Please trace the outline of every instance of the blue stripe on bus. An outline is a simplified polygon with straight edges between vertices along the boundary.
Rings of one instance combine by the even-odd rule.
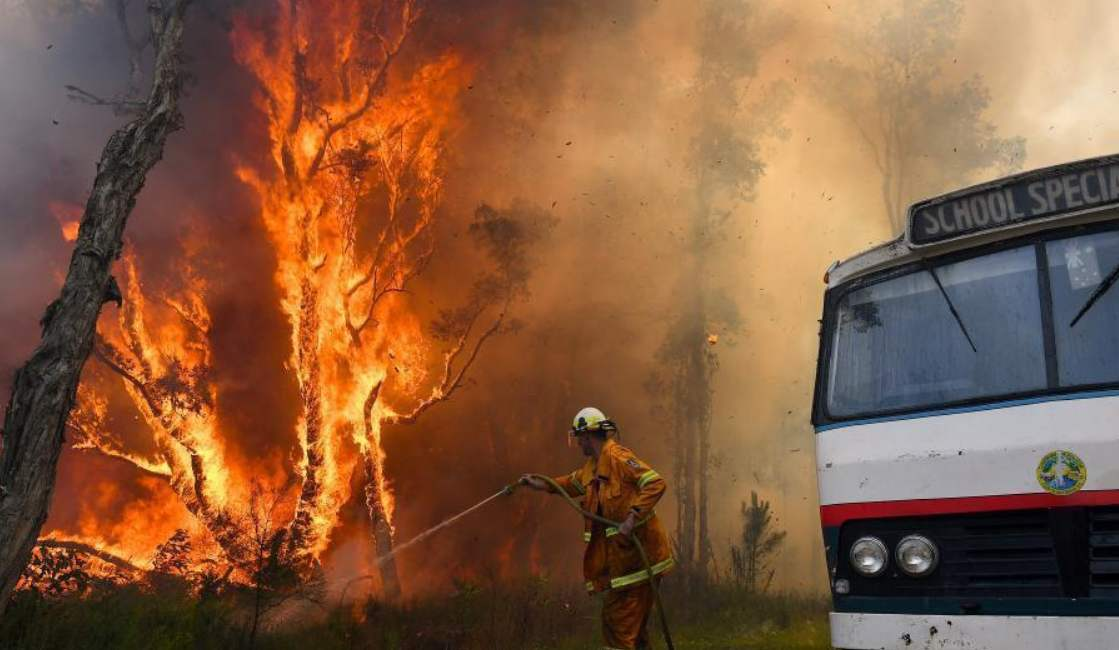
[[[1104,390],[1087,392],[1040,396],[1031,398],[1009,400],[978,405],[930,410],[898,415],[874,417],[833,423],[819,426],[814,429],[817,433],[829,430],[869,424],[917,419],[939,416],[1001,409],[1017,406],[1059,401],[1102,398],[1106,397],[1119,396],[1119,390]]]

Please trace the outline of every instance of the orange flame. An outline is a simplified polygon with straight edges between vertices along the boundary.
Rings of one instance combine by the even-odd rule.
[[[62,201],[52,200],[48,202],[48,209],[59,224],[61,231],[61,235],[66,242],[72,242],[76,241],[80,224],[80,219],[83,213],[83,208],[79,205]]]
[[[79,523],[80,537],[89,545],[104,548],[127,542],[127,557],[144,557],[154,552],[155,545],[178,528],[193,529],[227,547],[223,550],[232,559],[237,553],[227,545],[232,538],[228,514],[232,504],[245,496],[225,459],[225,450],[215,423],[216,390],[207,378],[211,363],[209,340],[211,321],[205,301],[206,283],[187,262],[180,265],[181,285],[172,291],[157,292],[158,300],[152,301],[141,280],[138,259],[129,245],[122,254],[124,299],[114,326],[107,317],[100,323],[94,349],[93,372],[105,372],[116,377],[153,439],[157,459],[130,451],[110,429],[108,398],[84,381],[68,425],[77,449],[90,449],[130,462],[146,474],[143,481],[169,484],[180,502],[144,502],[145,512],[124,512],[123,523],[107,524],[96,517],[97,508],[88,511]],[[194,523],[182,519],[189,514],[194,516]],[[111,488],[101,485],[101,495]]]
[[[390,379],[399,394],[415,390],[423,379],[426,350],[417,320],[394,298],[423,267],[431,253],[431,223],[441,198],[443,143],[455,120],[456,98],[468,75],[460,58],[450,53],[419,68],[410,80],[391,79],[390,64],[403,47],[417,17],[411,2],[400,3],[398,16],[385,11],[387,5],[348,0],[282,12],[274,33],[288,35],[275,42],[241,24],[234,35],[238,57],[262,83],[261,107],[269,114],[273,160],[278,172],[266,180],[244,168],[240,177],[260,195],[265,226],[279,259],[276,280],[292,330],[291,366],[300,387],[303,408],[299,426],[303,487],[292,532],[305,551],[316,556],[326,547],[340,507],[350,498],[347,468],[357,461],[348,444],[356,446],[368,477],[367,498],[373,519],[391,527],[394,502],[385,474],[381,439],[382,423],[396,415],[382,400],[381,389]]]
[[[445,396],[454,381],[449,366],[463,348],[445,354],[442,384],[425,389],[433,354],[417,316],[404,298],[409,282],[425,268],[434,248],[432,228],[442,197],[446,142],[458,125],[458,96],[469,80],[470,68],[454,52],[435,56],[401,76],[392,65],[404,48],[419,16],[411,1],[332,0],[328,2],[279,2],[275,23],[264,29],[238,17],[233,32],[235,54],[260,82],[259,108],[268,118],[273,170],[238,169],[237,176],[259,197],[262,225],[277,259],[275,279],[281,309],[291,327],[288,367],[300,390],[298,490],[286,530],[290,555],[317,561],[328,547],[343,505],[351,498],[350,477],[360,467],[366,479],[365,497],[379,553],[391,540],[395,501],[385,470],[384,424],[407,418]],[[76,448],[93,450],[131,463],[146,474],[143,480],[169,486],[179,502],[145,504],[147,511],[126,512],[112,525],[84,512],[77,531],[54,531],[54,539],[70,539],[149,563],[156,545],[181,527],[235,566],[243,555],[235,521],[251,501],[248,480],[256,471],[231,465],[219,425],[217,389],[209,379],[212,362],[209,285],[188,260],[206,238],[193,232],[184,239],[176,287],[147,286],[136,250],[127,245],[122,258],[122,305],[115,320],[102,319],[95,348],[95,371],[114,379],[152,439],[154,452],[136,454],[114,433],[109,396],[83,382],[69,425]],[[59,203],[52,210],[67,235],[66,215],[81,215],[80,207]]]

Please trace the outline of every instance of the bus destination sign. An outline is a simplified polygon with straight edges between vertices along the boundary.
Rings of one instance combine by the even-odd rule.
[[[911,245],[920,246],[972,235],[1017,224],[1039,220],[1065,213],[1088,211],[1119,204],[1119,157],[1105,157],[1043,169],[953,193],[914,204],[909,211],[908,235]]]

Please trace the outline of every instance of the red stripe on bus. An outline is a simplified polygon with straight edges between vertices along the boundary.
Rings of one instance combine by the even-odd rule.
[[[1044,493],[909,500],[838,504],[821,506],[821,520],[824,527],[838,526],[848,520],[893,517],[948,514],[1058,507],[1111,505],[1119,504],[1119,490],[1080,491],[1065,497]]]

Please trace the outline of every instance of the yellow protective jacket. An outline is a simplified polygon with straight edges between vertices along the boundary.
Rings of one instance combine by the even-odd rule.
[[[554,479],[567,494],[580,501],[585,509],[613,521],[622,522],[631,511],[636,513],[639,523],[634,530],[646,553],[654,574],[659,575],[671,569],[674,564],[668,539],[653,508],[667,489],[665,480],[630,451],[612,439],[607,439],[597,460],[591,458],[578,470]],[[584,556],[584,575],[588,590],[594,592],[624,588],[647,581],[648,574],[634,543],[619,533],[615,527],[608,527],[585,517],[584,541],[587,545]]]

